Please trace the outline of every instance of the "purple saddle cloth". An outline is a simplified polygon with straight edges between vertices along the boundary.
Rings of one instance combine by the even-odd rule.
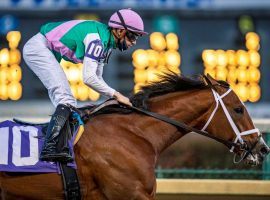
[[[9,172],[25,172],[48,173],[60,173],[58,163],[50,162],[44,162],[39,160],[39,155],[41,151],[42,146],[44,142],[44,138],[42,135],[41,126],[29,126],[18,124],[12,121],[7,120],[0,123],[0,171]],[[69,166],[76,168],[76,163],[70,163]]]

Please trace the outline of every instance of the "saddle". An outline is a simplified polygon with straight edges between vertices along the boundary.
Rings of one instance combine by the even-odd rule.
[[[115,99],[108,99],[108,100],[98,105],[88,105],[80,108],[76,108],[70,105],[68,105],[73,112],[69,119],[65,124],[61,131],[66,134],[60,134],[59,138],[58,149],[67,144],[67,138],[70,140],[76,133],[76,137],[73,143],[73,147],[77,143],[81,136],[83,132],[83,126],[89,119],[94,117],[98,115],[105,114],[117,113],[128,114],[132,112],[132,110],[123,105],[118,103]],[[78,177],[75,169],[69,166],[65,163],[59,163],[59,165],[61,172],[64,189],[65,199],[70,200],[77,200],[81,199],[80,187]],[[13,121],[22,125],[35,126],[41,126],[43,135],[44,136],[46,135],[46,131],[49,123],[39,123],[27,122],[14,118]]]
[[[108,99],[108,100],[100,104],[96,105],[87,105],[79,108],[73,107],[75,106],[68,105],[75,115],[70,116],[69,122],[73,124],[77,119],[77,123],[79,123],[79,119],[81,119],[83,123],[85,123],[91,118],[101,114],[106,114],[117,113],[128,114],[132,112],[132,110],[121,104],[116,100],[114,99]],[[49,123],[49,122],[44,123],[40,123],[28,122],[15,118],[13,118],[13,121],[22,125],[39,126],[43,127],[43,132],[47,133],[46,132],[46,129]]]

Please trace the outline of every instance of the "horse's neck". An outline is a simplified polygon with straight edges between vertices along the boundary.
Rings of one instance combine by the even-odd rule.
[[[210,107],[213,100],[211,97],[210,91],[204,90],[193,90],[195,91],[190,91],[173,93],[151,99],[149,104],[151,110],[160,114],[168,116],[168,117],[176,120],[181,121],[191,126],[196,127],[203,127],[204,119],[208,113]],[[141,125],[142,130],[145,132],[144,137],[151,143],[157,154],[160,153],[177,140],[181,138],[185,133],[183,132],[179,132],[176,127],[152,118],[147,117]]]

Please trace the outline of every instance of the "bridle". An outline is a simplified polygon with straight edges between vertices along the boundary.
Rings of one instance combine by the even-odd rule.
[[[174,119],[169,118],[166,116],[139,108],[135,107],[131,107],[132,109],[144,114],[165,122],[174,126],[181,130],[183,130],[187,132],[194,132],[207,137],[215,140],[227,146],[230,150],[230,152],[234,152],[234,149],[237,148],[241,150],[242,152],[239,160],[236,159],[237,155],[238,154],[235,154],[234,161],[235,163],[239,163],[250,155],[254,156],[252,152],[256,145],[259,141],[261,136],[260,131],[256,128],[249,130],[240,132],[229,113],[223,101],[223,98],[227,96],[232,90],[230,87],[224,94],[220,95],[215,91],[214,85],[210,82],[208,78],[206,76],[206,80],[211,89],[213,95],[216,103],[216,105],[209,118],[206,123],[201,130],[198,129],[190,126],[180,121],[172,120]],[[219,107],[220,106],[221,106],[224,112],[226,117],[232,128],[236,136],[234,140],[235,141],[229,141],[212,135],[205,131],[209,125]],[[250,147],[249,146],[245,140],[243,140],[242,136],[253,134],[253,133],[257,133],[258,135],[257,141]]]
[[[220,106],[221,106],[229,123],[231,126],[236,136],[234,142],[234,144],[239,144],[240,142],[240,148],[242,151],[242,153],[239,160],[237,162],[236,157],[235,155],[234,159],[234,162],[237,163],[241,162],[243,160],[250,154],[252,155],[252,152],[256,145],[259,141],[259,139],[261,136],[259,129],[256,128],[245,131],[240,132],[238,128],[234,122],[223,101],[223,98],[227,96],[232,90],[230,87],[224,94],[220,95],[212,88],[211,88],[216,104],[216,105],[204,127],[200,130],[205,131],[208,126],[212,120],[215,114],[219,107]],[[250,147],[248,146],[246,141],[243,140],[242,136],[253,134],[253,133],[257,133],[258,134],[258,138],[256,142]],[[230,152],[234,152],[235,146],[236,145],[232,146],[231,145]],[[243,106],[245,105],[242,102]]]

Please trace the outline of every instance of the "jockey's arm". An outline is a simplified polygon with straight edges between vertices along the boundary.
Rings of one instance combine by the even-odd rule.
[[[83,69],[83,82],[88,86],[105,96],[112,97],[114,96],[115,90],[106,84],[102,77],[103,65],[104,64],[98,64],[98,62],[90,58],[86,57],[84,58]]]
[[[83,73],[83,79],[84,83],[93,89],[102,94],[106,96],[113,97],[114,97],[120,102],[127,105],[132,106],[132,105],[127,97],[124,96],[120,93],[116,91],[110,87],[106,84],[102,77],[103,69],[104,64],[99,64],[96,61],[89,58],[85,58],[84,60]]]
[[[103,95],[110,97],[114,97],[120,102],[131,106],[129,99],[106,84],[102,77],[103,69],[103,65],[105,64],[100,63],[99,60],[102,55],[103,51],[103,47],[102,43],[98,34],[88,34],[84,41],[85,47],[85,54],[83,64],[83,82],[90,87]]]

